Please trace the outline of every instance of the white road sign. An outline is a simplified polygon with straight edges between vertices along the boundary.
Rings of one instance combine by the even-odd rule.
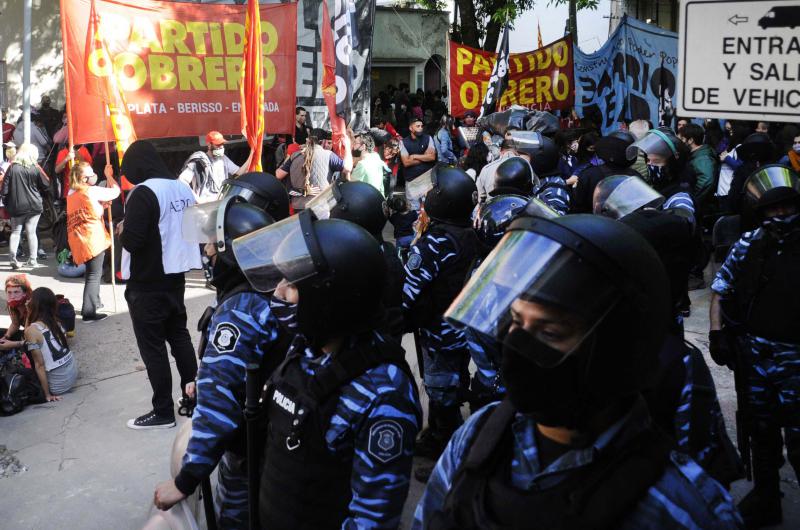
[[[679,115],[691,117],[713,117],[767,121],[800,121],[800,0],[681,0],[679,43]]]

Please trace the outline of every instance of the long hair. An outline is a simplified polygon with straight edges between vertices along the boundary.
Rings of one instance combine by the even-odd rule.
[[[312,171],[314,155],[315,155],[315,147],[318,141],[317,137],[313,133],[308,135],[306,143],[302,151],[304,157],[303,172],[305,180],[304,187],[304,192],[306,195],[310,194],[311,188],[311,182],[310,182]]]
[[[63,347],[67,347],[68,345],[66,337],[56,316],[57,303],[55,295],[49,288],[43,287],[39,287],[32,292],[28,320],[28,324],[38,321],[44,323],[59,344]]]
[[[36,145],[28,143],[23,143],[18,149],[14,159],[14,162],[28,168],[36,166],[39,156],[39,151]]]
[[[89,186],[85,181],[84,183],[83,171],[86,167],[91,168],[91,165],[84,161],[82,161],[73,165],[70,171],[69,180],[71,189],[77,191],[86,190]]]
[[[30,295],[32,288],[30,283],[26,274],[9,275],[5,281],[5,290],[8,291],[9,287],[19,287],[28,295]],[[15,315],[20,325],[24,325],[24,315],[26,310],[24,306],[19,308],[13,308],[7,304],[7,309],[9,313]]]

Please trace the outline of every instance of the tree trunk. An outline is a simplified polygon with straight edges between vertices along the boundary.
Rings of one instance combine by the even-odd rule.
[[[579,42],[578,38],[577,19],[577,0],[569,0],[569,30],[572,36],[572,42],[577,46]]]
[[[478,29],[476,17],[475,7],[472,0],[456,0],[459,9],[461,42],[462,44],[476,48],[480,48],[479,37],[480,33]]]
[[[485,51],[496,52],[497,45],[502,27],[502,24],[490,19],[486,28],[486,36],[483,44],[483,48]]]

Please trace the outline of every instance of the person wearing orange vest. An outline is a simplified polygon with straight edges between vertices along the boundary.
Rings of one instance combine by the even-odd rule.
[[[96,312],[100,305],[99,289],[105,252],[111,245],[110,235],[104,223],[103,214],[104,205],[118,197],[121,190],[114,180],[112,166],[107,164],[104,171],[107,181],[107,188],[96,186],[97,176],[88,162],[79,162],[70,170],[70,183],[71,191],[67,199],[67,224],[68,242],[75,265],[86,264],[85,281],[81,314],[84,322],[92,322],[104,319],[108,315]]]

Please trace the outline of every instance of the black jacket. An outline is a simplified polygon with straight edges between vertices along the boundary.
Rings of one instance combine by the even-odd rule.
[[[3,181],[2,194],[8,214],[12,217],[18,217],[41,214],[43,210],[42,194],[46,192],[48,185],[38,167],[25,167],[19,164],[13,163],[6,172]]]

